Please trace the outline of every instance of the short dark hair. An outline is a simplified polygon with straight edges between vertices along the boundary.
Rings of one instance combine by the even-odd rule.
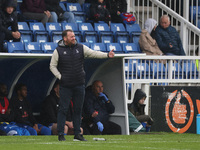
[[[26,85],[22,83],[19,83],[15,85],[15,91],[17,92],[21,90],[23,88],[21,87],[26,87]]]
[[[68,30],[64,30],[62,33],[62,37],[63,39],[66,35],[67,36],[68,31],[69,32],[73,32],[73,30],[69,29]]]

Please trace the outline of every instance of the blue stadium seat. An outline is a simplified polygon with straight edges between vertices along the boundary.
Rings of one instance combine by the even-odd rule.
[[[139,49],[137,44],[135,43],[123,43],[122,46],[123,51],[126,53],[141,53],[140,49]]]
[[[137,75],[136,72],[138,71],[134,70],[137,68],[135,66],[138,62],[138,60],[130,60],[128,64],[128,62],[125,63],[125,78],[128,79],[136,79]]]
[[[82,12],[83,11],[80,4],[78,3],[66,3],[66,7],[67,11],[74,12]]]
[[[30,29],[33,33],[34,37],[34,42],[39,42],[39,43],[43,42],[47,42],[49,41],[49,37],[48,33],[45,28],[43,24],[40,22],[31,22],[29,23]]]
[[[137,63],[133,64],[134,69],[137,73],[137,77],[141,79],[152,79],[153,77],[152,78],[152,73],[150,69],[148,64],[144,62],[140,61]]]
[[[76,23],[82,23],[86,22],[85,13],[83,12],[73,12],[74,14],[74,19]]]
[[[50,34],[54,33],[55,32],[61,32],[62,30],[61,25],[59,23],[53,22],[47,22],[46,25],[46,29],[49,33]]]
[[[188,79],[198,79],[199,77],[199,71],[197,70],[197,66],[195,62],[189,61],[191,62],[183,62],[184,64],[184,68],[183,69],[185,78]]]
[[[73,30],[74,33],[76,37],[76,39],[79,43],[80,42],[82,41],[82,37],[81,32],[80,32],[76,23],[62,23],[62,30],[66,30],[70,29]]]
[[[104,43],[92,43],[91,45],[91,49],[96,50],[94,51],[98,51],[107,52],[106,47]]]
[[[97,31],[99,39],[99,42],[107,43],[111,43],[115,42],[113,40],[113,32],[109,30],[111,29],[109,28],[108,24],[104,23],[94,23],[94,30]]]
[[[27,53],[27,52],[24,48],[24,46],[22,42],[7,42],[8,52],[9,53]]]
[[[30,53],[43,53],[43,52],[40,47],[40,43],[38,42],[26,42],[25,45],[25,50],[29,51],[27,52]]]
[[[61,24],[62,30],[66,30],[70,29],[74,31],[74,32],[79,31],[78,26],[76,23],[63,23]]]
[[[154,71],[154,78],[157,79],[166,79],[167,78],[167,74],[165,66],[163,63],[155,62],[154,63],[152,62],[150,63],[150,67],[152,71],[153,73]]]
[[[140,35],[142,33],[137,33],[133,32],[131,35],[131,42],[136,43],[140,42],[139,41]]]
[[[182,70],[181,65],[177,62],[176,62],[172,64],[172,78],[175,79],[182,79],[185,77],[183,75],[185,74],[182,74]]]
[[[53,52],[57,47],[58,46],[57,43],[51,42],[45,42],[47,43],[43,43],[39,44],[41,45],[41,50],[45,52],[43,53],[53,53]]]
[[[117,53],[124,53],[122,50],[122,48],[120,44],[118,43],[106,43],[106,47],[108,52],[114,49],[114,52]]]
[[[83,42],[95,43],[98,42],[97,32],[95,31],[94,30],[93,25],[92,27],[91,23],[79,23],[78,25],[79,31],[81,31],[83,38]]]
[[[66,3],[66,7],[67,11],[72,12],[74,13],[75,21],[78,23],[84,23],[86,19],[85,18],[85,14],[82,9],[80,4],[78,3]]]
[[[50,22],[46,23],[46,29],[48,32],[49,33],[50,41],[57,43],[58,41],[62,39],[62,29],[59,23],[54,23],[56,22],[52,23],[48,23]]]
[[[126,30],[127,32],[128,30],[129,34],[132,34],[133,32],[136,33],[141,33],[141,29],[139,25],[140,24],[125,24]]]
[[[129,43],[129,38],[130,40],[129,35],[129,34],[126,30],[123,24],[121,23],[111,23],[110,26],[111,31],[114,33],[115,38],[115,42],[118,43]]]
[[[198,19],[200,15],[200,6],[190,6],[189,9],[190,16],[189,14],[190,18],[190,20],[191,22],[193,17],[193,24],[197,25],[196,24],[196,17]]]
[[[51,42],[58,43],[61,39],[62,41],[62,32],[59,33],[59,31],[57,34],[53,34],[51,37]]]
[[[33,38],[33,36],[32,32],[29,27],[27,23],[25,22],[18,22],[18,27],[19,31],[21,34],[21,42],[32,42]]]
[[[34,23],[32,22],[28,25],[30,26],[30,30],[34,32],[41,32],[46,31],[44,25],[40,22],[36,22]]]
[[[131,39],[130,42],[138,43],[137,42],[139,41],[139,37],[141,33],[141,29],[139,25],[140,24],[126,24],[126,29],[129,33]]]

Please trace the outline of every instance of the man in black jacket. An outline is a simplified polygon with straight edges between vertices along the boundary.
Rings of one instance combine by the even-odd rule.
[[[95,21],[93,22],[103,21],[107,23],[108,24],[110,23],[108,22],[112,19],[111,18],[109,11],[106,9],[106,5],[104,1],[105,0],[96,0],[95,2],[91,4],[90,9],[91,19]]]
[[[21,34],[20,33],[18,30],[17,17],[14,13],[14,11],[16,8],[16,3],[12,0],[8,0],[3,4],[2,8],[3,8],[0,12],[0,52],[4,52],[3,47],[4,40],[13,40],[15,42],[20,41]],[[11,27],[11,30],[8,29],[8,27]]]
[[[103,84],[101,81],[97,80],[95,81],[94,81],[91,88],[86,90],[85,100],[84,105],[84,112],[89,119],[90,117],[91,124],[89,124],[90,130],[91,133],[95,135],[98,134],[121,134],[121,127],[117,124],[111,121],[109,121],[109,115],[113,113],[114,113],[115,109],[114,105],[112,104],[111,100],[109,100],[107,96],[103,91]]]
[[[47,10],[49,10],[50,11],[52,16],[53,22],[64,21],[68,22],[69,23],[75,23],[74,16],[75,15],[71,12],[67,12],[62,9],[59,4],[60,2],[60,0],[45,0],[45,2]]]
[[[44,135],[51,135],[51,130],[47,127],[37,123],[37,122],[34,116],[33,115],[31,106],[30,102],[26,99],[27,95],[27,86],[23,84],[17,84],[15,88],[16,89],[17,97],[11,100],[10,105],[11,111],[11,115],[15,116],[14,117],[14,120],[20,128],[21,127],[26,128],[30,133],[31,135],[35,135],[39,134]]]
[[[110,13],[111,17],[111,21],[115,23],[122,23],[123,21],[123,20],[120,15],[122,13],[126,13],[127,11],[127,4],[126,0],[106,0],[106,6],[108,10]]]

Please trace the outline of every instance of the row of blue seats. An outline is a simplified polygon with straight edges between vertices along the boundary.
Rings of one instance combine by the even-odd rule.
[[[18,42],[8,42],[7,44],[8,52],[11,53],[48,53],[53,53],[57,46],[57,43],[51,42],[41,42],[43,43],[35,42],[24,42],[26,43]],[[134,43],[124,43],[122,46],[118,43],[106,43],[108,44],[100,43],[91,43],[93,44],[87,43],[81,43],[87,46],[96,51],[108,52],[114,49],[115,53],[140,53],[140,49],[138,49],[138,45],[137,45]]]
[[[80,24],[72,23],[46,23],[46,26],[39,22],[30,22],[29,25],[25,22],[18,22],[18,26],[19,30],[22,34],[22,38],[21,41],[24,42],[29,42],[33,41],[38,42],[46,42],[50,41],[57,42],[63,37],[61,35],[63,30],[72,29],[74,32],[76,36],[77,41],[80,42],[85,42],[94,43],[98,42],[109,43],[115,42],[122,43],[127,43],[132,42],[137,43],[139,39],[140,33],[141,35],[141,30],[138,24],[126,24],[126,26],[125,26],[121,23],[111,23],[110,27],[105,23],[95,23],[93,28],[92,23],[78,23]]]
[[[168,77],[168,73],[169,69],[168,68],[169,66],[162,63],[156,63],[152,61],[148,62],[144,62],[140,60],[136,60],[132,63],[126,63],[125,66],[129,68],[125,68],[126,72],[126,78],[132,79],[130,78],[137,79],[135,78],[146,79],[167,79]],[[200,74],[199,73],[196,66],[195,62],[187,61],[183,61],[180,63],[173,63],[172,70],[172,78],[175,79],[198,79]]]

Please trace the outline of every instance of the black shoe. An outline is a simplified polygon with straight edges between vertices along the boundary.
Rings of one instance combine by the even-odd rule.
[[[61,141],[66,141],[65,137],[63,136],[65,135],[58,135],[58,140]]]
[[[72,141],[88,141],[82,136],[84,135],[79,134],[74,136],[74,140]]]

